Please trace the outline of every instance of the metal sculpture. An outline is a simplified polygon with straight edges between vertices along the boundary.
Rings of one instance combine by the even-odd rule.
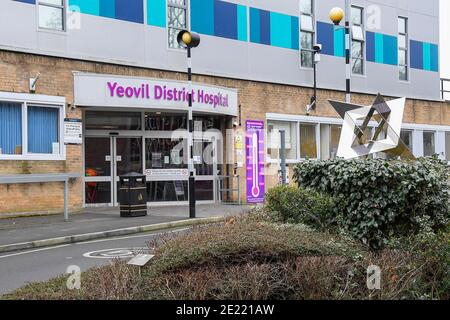
[[[402,123],[406,101],[406,98],[397,99],[386,102],[384,98],[379,94],[371,106],[364,106],[329,100],[329,101],[339,115],[344,119],[337,156],[346,159],[351,159],[370,155],[383,152],[393,157],[399,157],[413,160],[415,157],[400,137]],[[375,127],[375,130],[366,130],[371,127]]]

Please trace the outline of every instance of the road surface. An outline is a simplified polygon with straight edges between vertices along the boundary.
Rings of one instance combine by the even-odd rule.
[[[149,253],[148,242],[160,237],[165,232],[152,232],[143,234],[71,244],[57,246],[53,247],[0,254],[0,295],[10,292],[30,282],[36,282],[45,281],[57,276],[64,274],[69,266],[77,266],[83,271],[95,266],[100,266],[109,264],[112,259],[119,257],[129,260],[134,255],[138,253]],[[169,232],[181,232],[187,229],[177,229]]]

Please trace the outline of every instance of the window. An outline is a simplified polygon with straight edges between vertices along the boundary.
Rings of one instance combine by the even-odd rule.
[[[400,136],[400,138],[409,149],[412,153],[413,149],[413,143],[412,136],[413,132],[409,130],[402,130]]]
[[[179,32],[187,28],[187,9],[186,0],[167,0],[168,6],[168,42],[169,48],[181,48],[177,41],[177,36]]]
[[[364,33],[363,12],[363,8],[355,7],[351,7],[351,31],[352,43],[351,47],[352,61],[352,73],[357,74],[364,75],[364,44],[365,40]]]
[[[314,61],[314,53],[313,49],[314,39],[314,25],[313,4],[313,0],[300,0],[300,28],[301,54],[301,67],[312,68]]]
[[[39,20],[39,27],[45,29],[55,30],[60,31],[64,31],[65,27],[65,0],[38,0]]]
[[[13,98],[9,101],[0,96],[0,160],[64,160],[64,143],[62,126],[64,117],[64,102],[53,105],[54,101],[48,102],[52,104],[31,103]],[[6,93],[4,96],[9,99],[13,94]]]
[[[450,132],[446,132],[445,137],[446,154],[446,160],[449,161],[450,161]]]
[[[22,155],[22,105],[17,103],[0,102],[0,155]]]
[[[423,135],[424,152],[424,156],[432,156],[436,154],[435,149],[435,133],[433,132],[424,132]]]
[[[292,122],[274,121],[268,120],[268,149],[267,153],[271,160],[276,160],[280,159],[280,147],[281,149],[280,130],[285,130],[286,159],[291,160],[297,160],[297,122]]]
[[[308,124],[300,123],[300,159],[318,159],[317,149],[316,124]]]
[[[28,125],[27,123],[28,133],[28,153],[35,154],[60,154],[59,125],[59,109],[57,108],[34,106],[29,105],[27,109]]]
[[[399,74],[399,79],[403,81],[407,81],[409,76],[408,73],[408,22],[407,18],[399,17],[398,20],[398,52]]]
[[[320,135],[321,156],[321,160],[325,160],[334,159],[337,157],[337,153],[339,145],[342,126],[338,125],[321,124],[320,126],[321,130]]]

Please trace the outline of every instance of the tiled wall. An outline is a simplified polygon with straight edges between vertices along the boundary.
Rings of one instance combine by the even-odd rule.
[[[298,17],[283,14],[254,8],[250,8],[250,41],[256,43],[298,50],[299,48],[299,21]]]

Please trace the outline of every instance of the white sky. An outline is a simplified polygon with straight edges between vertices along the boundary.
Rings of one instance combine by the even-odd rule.
[[[450,79],[450,21],[449,17],[450,9],[450,0],[440,0],[440,21],[441,25],[440,30],[440,61],[441,77]]]

